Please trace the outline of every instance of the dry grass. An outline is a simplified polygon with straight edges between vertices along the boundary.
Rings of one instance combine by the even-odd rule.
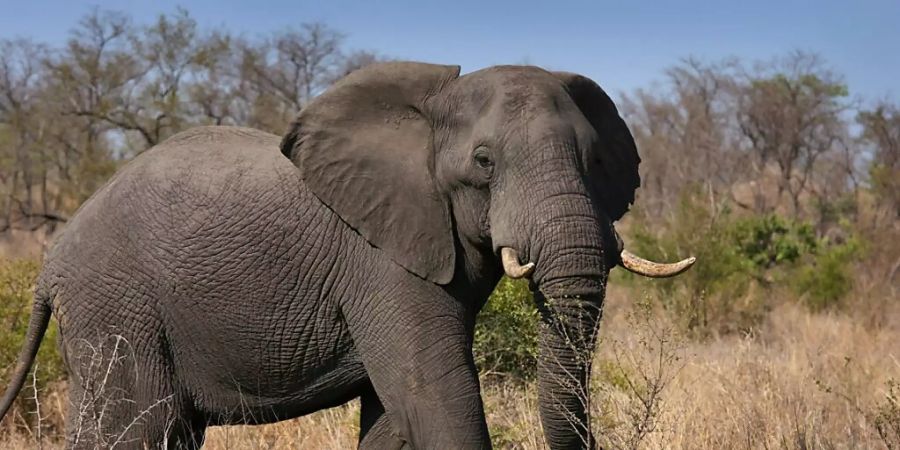
[[[729,336],[701,342],[679,340],[662,316],[635,314],[626,291],[612,289],[595,362],[592,405],[595,430],[608,448],[671,448],[694,449],[743,448],[899,448],[889,426],[883,439],[875,428],[880,413],[889,420],[900,421],[900,417],[886,415],[889,380],[900,380],[900,305],[893,305],[879,327],[870,326],[866,315],[841,313],[813,314],[787,303],[771,312],[763,327],[751,336]],[[298,419],[265,426],[215,427],[209,431],[205,449],[232,449],[355,448],[357,438],[359,410],[357,402]],[[533,385],[504,384],[484,387],[486,409],[495,445],[500,448],[544,448]],[[0,446],[13,449],[36,448],[35,432],[6,433]],[[44,403],[42,414],[50,420],[59,420],[61,401]],[[654,382],[661,384],[654,405],[644,404]],[[60,448],[59,437],[45,434],[45,448]]]
[[[594,373],[593,425],[607,448],[696,449],[744,448],[795,448],[799,449],[858,448],[864,449],[899,448],[898,435],[879,436],[875,426],[879,412],[886,410],[889,380],[900,380],[900,308],[893,308],[888,326],[873,329],[864,325],[862,320],[846,314],[811,314],[798,306],[784,305],[773,311],[763,329],[753,336],[720,338],[705,342],[688,342],[671,335],[668,349],[661,350],[654,336],[668,329],[664,318],[655,317],[643,323],[628,318],[627,308],[610,308],[605,318]],[[495,443],[505,448],[544,448],[537,415],[533,388],[518,389],[501,388],[487,390],[485,398]],[[647,383],[665,382],[657,404],[646,407]],[[636,426],[645,411],[651,415],[644,436],[637,436]],[[900,426],[900,415],[891,416],[894,426]],[[668,363],[659,364],[660,358],[670,358]],[[633,388],[622,378],[633,380]]]
[[[888,379],[900,376],[898,346],[900,329],[871,330],[854,323],[849,317],[836,315],[811,315],[795,307],[785,306],[773,312],[762,337],[732,338],[690,346],[686,365],[669,391],[667,405],[662,418],[669,432],[653,438],[651,447],[702,448],[877,448],[884,446],[874,429],[872,419],[876,406],[884,397]]]
[[[319,412],[303,418],[262,426],[246,426],[212,427],[208,433],[204,448],[216,450],[235,449],[341,449],[356,447],[359,428],[359,405],[357,400],[346,405]]]

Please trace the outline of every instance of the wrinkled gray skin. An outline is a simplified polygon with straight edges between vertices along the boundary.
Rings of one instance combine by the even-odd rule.
[[[119,448],[197,447],[208,425],[270,422],[295,417],[362,397],[360,448],[490,448],[472,349],[474,318],[503,273],[498,255],[502,246],[517,249],[520,261],[536,263],[532,279],[543,321],[539,362],[540,415],[551,449],[594,447],[583,402],[590,368],[585,355],[592,350],[608,273],[618,260],[612,225],[627,210],[638,184],[638,157],[630,134],[606,93],[582,76],[517,66],[494,67],[459,77],[459,67],[387,62],[355,72],[308,105],[284,138],[245,128],[201,127],[180,134],[136,158],[82,206],[48,254],[38,282],[29,340],[20,365],[27,369],[51,313],[58,319],[70,381],[69,445],[82,448],[124,433]]]

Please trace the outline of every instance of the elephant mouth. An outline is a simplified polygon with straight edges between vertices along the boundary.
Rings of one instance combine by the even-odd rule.
[[[633,273],[650,278],[664,278],[676,276],[686,271],[697,261],[693,256],[674,263],[661,263],[645,259],[632,253],[625,249],[621,239],[616,231],[619,254],[618,265]],[[502,265],[505,273],[509,278],[516,279],[529,277],[535,271],[535,262],[529,262],[524,265],[520,263],[517,250],[510,247],[502,247],[500,252]]]

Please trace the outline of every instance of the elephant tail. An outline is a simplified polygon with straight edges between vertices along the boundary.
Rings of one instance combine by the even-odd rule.
[[[8,387],[0,400],[0,421],[6,415],[25,382],[29,371],[33,363],[50,320],[51,316],[50,302],[39,293],[35,293],[35,299],[24,345],[20,353]]]

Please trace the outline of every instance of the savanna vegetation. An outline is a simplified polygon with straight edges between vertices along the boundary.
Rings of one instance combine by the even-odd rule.
[[[862,99],[816,53],[792,52],[764,61],[677,61],[654,87],[614,96],[637,141],[643,161],[637,203],[618,229],[632,250],[661,261],[693,254],[700,260],[690,272],[671,280],[645,280],[616,269],[611,279],[593,367],[593,424],[606,448],[900,448],[900,306],[897,293],[900,257],[900,105],[893,99]],[[41,249],[72,213],[119,165],[178,131],[200,124],[244,125],[280,134],[302,106],[341,75],[384,57],[370,51],[346,49],[340,32],[322,24],[306,24],[255,38],[204,29],[183,9],[144,24],[116,12],[94,10],[78,21],[64,46],[52,46],[24,38],[0,39],[0,349],[0,381],[9,376],[24,335]],[[543,448],[534,383],[538,317],[526,283],[503,280],[479,318],[475,346],[492,436],[498,448]],[[32,382],[0,428],[0,446],[7,448],[60,447],[66,402],[65,376],[52,327],[44,341]],[[346,448],[355,446],[359,405],[353,404],[270,426],[215,428],[206,439],[210,448]]]

